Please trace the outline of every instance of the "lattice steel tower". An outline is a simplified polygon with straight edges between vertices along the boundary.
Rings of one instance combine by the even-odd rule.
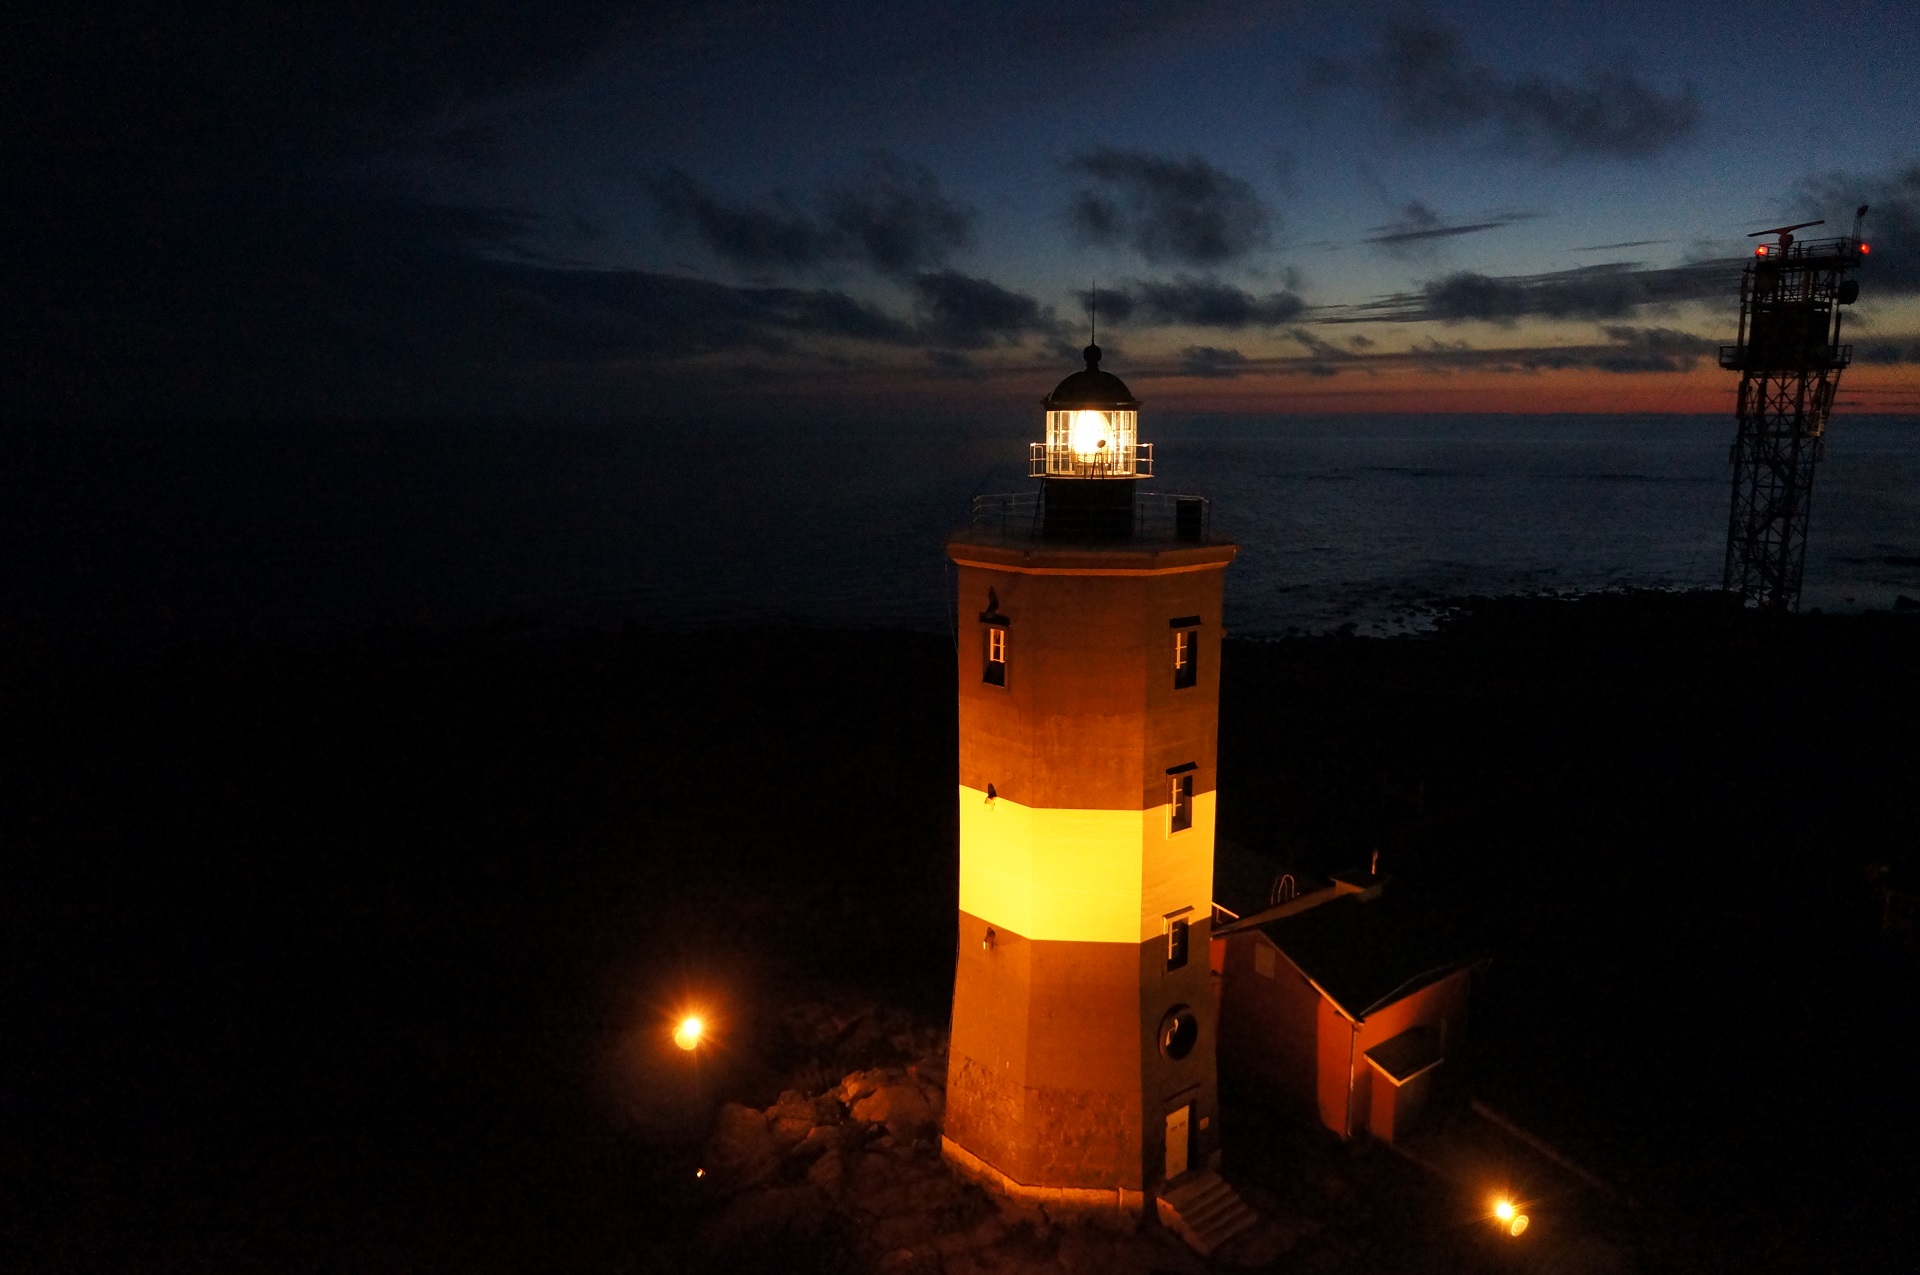
[[[1851,359],[1851,346],[1840,344],[1841,308],[1858,298],[1858,282],[1846,276],[1869,251],[1859,237],[1862,205],[1851,237],[1797,242],[1792,231],[1825,223],[1817,221],[1757,232],[1751,236],[1778,235],[1777,242],[1760,244],[1743,275],[1739,343],[1719,350],[1721,367],[1742,372],[1737,409],[1738,431],[1732,450],[1732,493],[1723,587],[1741,594],[1749,606],[1786,612],[1799,608],[1813,472],[1822,452],[1824,431],[1843,369]]]

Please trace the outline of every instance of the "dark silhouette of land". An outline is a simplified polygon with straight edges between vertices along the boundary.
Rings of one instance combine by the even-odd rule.
[[[691,1170],[720,1100],[770,1104],[798,1068],[828,1064],[791,1044],[796,1006],[864,996],[937,1031],[951,986],[955,884],[953,651],[947,639],[897,632],[491,633],[455,639],[387,635],[325,645],[192,646],[134,656],[14,649],[0,674],[0,1040],[0,1265],[10,1270],[673,1269],[702,1261],[694,1240],[710,1202]],[[1920,624],[1905,616],[1759,618],[1704,597],[1628,596],[1568,602],[1480,602],[1422,639],[1229,642],[1223,672],[1221,835],[1306,870],[1348,867],[1376,848],[1397,882],[1472,919],[1495,959],[1475,989],[1471,1052],[1459,1065],[1474,1090],[1646,1204],[1643,1267],[1680,1270],[1707,1253],[1726,1270],[1887,1269],[1908,1252],[1903,1158],[1915,1125],[1916,961],[1882,934],[1868,865],[1910,859],[1920,827],[1912,706],[1920,702]],[[1395,1203],[1367,1190],[1415,1190],[1418,1174],[1261,1115],[1228,1118],[1228,1152],[1277,1182],[1295,1161],[1312,1170],[1310,1209],[1360,1239],[1367,1262],[1447,1249],[1442,1195]],[[661,1046],[669,1012],[690,998],[718,1006],[725,1039],[696,1076]],[[1324,1175],[1351,1161],[1357,1200],[1327,1205]],[[787,1254],[788,1266],[833,1265],[833,1254]]]

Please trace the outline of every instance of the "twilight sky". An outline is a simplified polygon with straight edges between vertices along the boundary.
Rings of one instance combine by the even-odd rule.
[[[323,0],[284,14],[244,8],[188,19],[147,6],[55,8],[21,19],[0,60],[8,89],[0,411],[9,416],[763,415],[948,415],[1027,406],[1076,363],[1095,280],[1108,363],[1157,409],[1252,411],[1726,411],[1733,386],[1711,349],[1731,337],[1747,231],[1823,215],[1838,234],[1865,201],[1873,253],[1849,324],[1858,359],[1842,398],[1852,411],[1915,411],[1920,395],[1920,15],[1910,5],[1390,3],[867,3],[480,3],[425,10]]]

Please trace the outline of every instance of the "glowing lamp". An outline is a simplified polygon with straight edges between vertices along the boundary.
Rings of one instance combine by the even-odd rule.
[[[1870,253],[1870,245],[1864,242],[1859,244],[1859,252],[1863,255]]]
[[[697,1048],[703,1037],[705,1026],[701,1018],[697,1016],[688,1016],[678,1023],[673,1032],[674,1043],[683,1051],[691,1051]]]
[[[1083,464],[1115,459],[1119,455],[1116,449],[1117,433],[1113,413],[1084,409],[1071,412],[1068,430],[1068,446],[1074,457]]]
[[[1510,1200],[1502,1197],[1495,1200],[1493,1208],[1493,1216],[1507,1235],[1517,1237],[1524,1233],[1529,1225],[1531,1219]]]

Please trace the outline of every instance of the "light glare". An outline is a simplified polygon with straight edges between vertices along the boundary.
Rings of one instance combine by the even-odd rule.
[[[692,1051],[700,1044],[704,1030],[704,1022],[697,1016],[688,1016],[677,1025],[673,1033],[674,1043],[683,1050]]]
[[[1073,413],[1069,431],[1069,448],[1083,459],[1106,458],[1110,456],[1113,445],[1112,424],[1106,413],[1090,410],[1081,410]]]

